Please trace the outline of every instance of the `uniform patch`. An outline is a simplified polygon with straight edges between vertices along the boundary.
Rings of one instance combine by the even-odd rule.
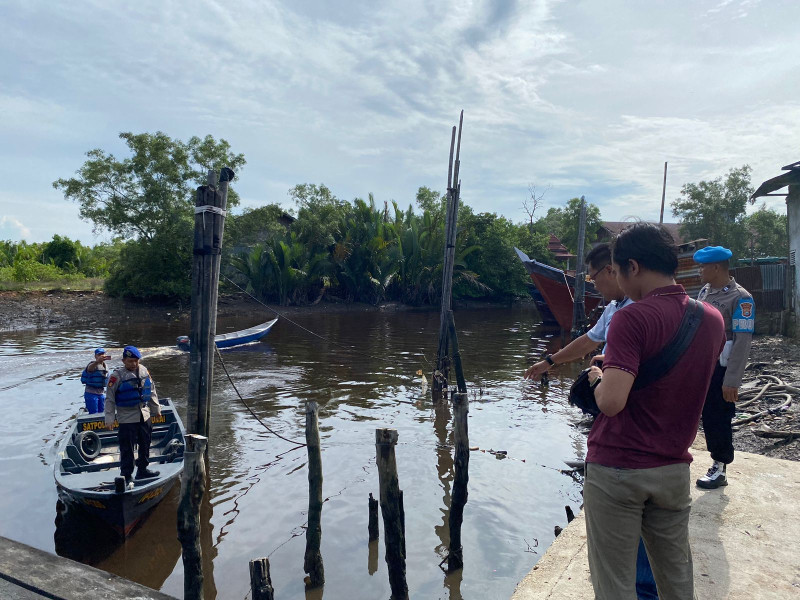
[[[111,386],[115,384],[117,380],[117,377],[114,375],[112,375],[109,380],[109,386]]]
[[[752,298],[743,298],[738,301],[735,311],[732,316],[732,333],[753,333],[755,322],[755,306]]]

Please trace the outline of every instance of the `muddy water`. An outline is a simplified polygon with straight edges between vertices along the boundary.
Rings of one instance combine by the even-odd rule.
[[[326,579],[325,590],[306,594],[303,584],[304,527],[308,502],[306,454],[267,432],[239,402],[219,366],[215,371],[210,450],[210,488],[202,513],[206,598],[244,599],[249,593],[248,560],[269,555],[276,597],[287,599],[318,598],[389,598],[390,592],[382,544],[367,544],[367,496],[378,491],[374,438],[376,427],[392,426],[400,432],[396,455],[406,514],[407,568],[410,593],[413,598],[506,599],[552,541],[554,524],[565,524],[564,505],[580,505],[580,485],[559,471],[566,461],[584,456],[585,438],[575,426],[577,416],[564,399],[575,368],[560,368],[548,389],[520,380],[528,357],[555,350],[562,342],[538,326],[535,311],[522,308],[456,312],[456,322],[470,394],[470,445],[507,451],[508,459],[479,451],[471,453],[469,491],[462,532],[465,568],[447,577],[439,567],[448,547],[448,511],[453,476],[452,429],[448,411],[436,410],[422,390],[419,368],[429,376],[440,318],[434,312],[316,314],[294,318],[326,339],[318,339],[281,320],[263,342],[223,352],[235,382],[258,416],[277,432],[290,439],[304,439],[304,400],[320,403],[324,491],[322,549]],[[184,578],[175,521],[178,490],[174,490],[124,545],[79,512],[60,510],[52,473],[57,441],[83,403],[79,374],[98,344],[110,349],[118,365],[121,345],[132,342],[145,349],[143,363],[152,371],[160,395],[171,396],[184,415],[188,356],[170,347],[176,336],[186,332],[177,325],[122,324],[101,328],[0,334],[0,403],[5,417],[0,422],[0,535],[82,561],[180,597]],[[246,315],[218,323],[220,332],[244,328],[261,319]]]

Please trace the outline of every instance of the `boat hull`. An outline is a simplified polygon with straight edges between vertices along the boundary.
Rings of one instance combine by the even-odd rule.
[[[245,330],[223,334],[215,335],[215,344],[217,348],[229,348],[254,342],[259,340],[267,335],[278,319],[277,318]],[[189,336],[180,336],[177,340],[177,345],[180,349],[189,351],[190,347]]]
[[[560,328],[567,331],[571,329],[574,308],[573,291],[575,284],[575,277],[568,274],[562,270],[546,265],[528,257],[524,253],[517,249],[517,254],[525,267],[534,285],[541,296],[550,314]],[[591,283],[587,281],[585,286],[584,305],[588,320],[591,324],[594,312],[601,302],[602,298]]]
[[[117,424],[112,431],[106,431],[103,414],[78,415],[59,445],[59,452],[54,468],[54,475],[60,499],[66,504],[80,509],[104,522],[123,537],[129,536],[146,516],[168,493],[179,479],[183,470],[184,426],[170,399],[162,399],[161,415],[152,418],[153,427],[150,457],[151,468],[160,472],[158,477],[134,481],[133,485],[117,492],[116,481],[120,476],[119,447]],[[92,456],[91,445],[83,447],[86,436],[98,443],[99,454]]]

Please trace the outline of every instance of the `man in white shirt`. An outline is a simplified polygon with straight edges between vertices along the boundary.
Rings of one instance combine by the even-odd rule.
[[[608,329],[614,313],[632,302],[622,291],[618,286],[616,278],[612,273],[610,248],[607,244],[599,244],[588,254],[586,259],[589,266],[589,276],[596,288],[608,303],[597,323],[585,334],[576,339],[555,354],[546,356],[544,360],[537,362],[525,371],[524,379],[536,379],[555,365],[576,361],[581,359],[596,349],[606,341]]]

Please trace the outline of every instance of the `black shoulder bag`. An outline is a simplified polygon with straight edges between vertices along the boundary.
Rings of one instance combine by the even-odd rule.
[[[668,373],[675,365],[680,357],[685,353],[693,339],[702,321],[704,312],[703,303],[689,298],[689,304],[684,314],[678,329],[672,339],[657,354],[641,364],[631,390],[641,389],[652,384]],[[594,389],[590,385],[588,377],[589,369],[585,369],[578,375],[569,392],[569,403],[581,409],[584,414],[589,414],[595,417],[600,413],[594,395]]]

